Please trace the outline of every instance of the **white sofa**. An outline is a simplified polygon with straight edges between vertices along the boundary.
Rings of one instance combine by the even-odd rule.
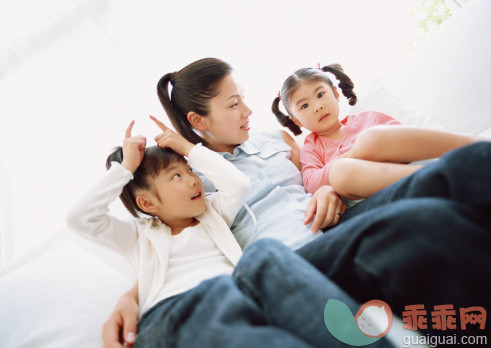
[[[122,292],[130,287],[135,277],[133,271],[120,256],[74,234],[64,228],[27,255],[0,271],[0,347],[46,347],[101,346],[100,334],[102,325]],[[454,17],[432,38],[418,47],[398,69],[375,81],[359,93],[359,102],[352,111],[374,109],[393,115],[406,124],[428,127],[442,126],[448,130],[491,136],[491,48],[489,16],[491,12],[491,1],[475,0]],[[393,335],[402,333],[400,324],[394,323]]]

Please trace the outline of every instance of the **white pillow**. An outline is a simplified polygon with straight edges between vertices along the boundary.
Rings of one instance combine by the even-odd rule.
[[[40,256],[0,278],[0,347],[96,347],[102,346],[101,333],[103,324],[111,312],[114,305],[122,294],[132,286],[133,280],[68,239],[53,242],[47,251]]]

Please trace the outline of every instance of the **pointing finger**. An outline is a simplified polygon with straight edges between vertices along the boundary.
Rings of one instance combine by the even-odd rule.
[[[168,127],[159,120],[154,117],[150,115],[149,117],[157,124],[160,129],[164,131],[169,129]]]
[[[131,131],[133,126],[135,122],[133,119],[129,125],[127,129],[126,128],[125,138],[131,138]]]

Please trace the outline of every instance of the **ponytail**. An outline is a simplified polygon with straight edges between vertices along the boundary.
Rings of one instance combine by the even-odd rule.
[[[120,194],[120,198],[122,202],[126,208],[131,214],[131,215],[135,217],[139,217],[138,211],[145,213],[137,206],[135,198],[134,193],[129,184],[128,184],[123,187],[122,193]],[[123,157],[123,151],[121,146],[114,148],[114,151],[110,154],[106,160],[106,169],[109,170],[111,166],[112,162],[122,163]]]
[[[357,101],[357,95],[353,92],[354,84],[350,78],[345,74],[343,68],[338,64],[330,64],[322,68],[322,71],[332,73],[340,81],[338,85],[341,89],[343,94],[349,101],[349,105],[355,105]]]
[[[204,58],[188,65],[179,71],[172,73],[165,74],[159,81],[157,85],[157,93],[160,101],[177,132],[193,144],[201,143],[205,146],[209,145],[195,130],[187,118],[188,113],[192,111],[205,118],[209,113],[210,108],[209,105],[211,99],[218,95],[218,88],[223,79],[232,72],[231,66],[225,62],[215,58]],[[169,82],[173,87],[170,96],[168,89]]]
[[[203,143],[206,147],[206,141],[194,131],[192,126],[187,119],[187,114],[185,114],[174,105],[169,97],[168,86],[169,83],[174,84],[176,73],[166,73],[159,81],[157,85],[157,93],[160,101],[165,111],[178,133],[179,133],[190,142],[194,144]]]
[[[302,131],[300,127],[294,123],[292,119],[289,116],[282,113],[279,108],[280,97],[276,97],[272,105],[272,111],[275,115],[278,121],[283,127],[287,127],[290,131],[292,131],[294,135],[298,135],[302,133]]]

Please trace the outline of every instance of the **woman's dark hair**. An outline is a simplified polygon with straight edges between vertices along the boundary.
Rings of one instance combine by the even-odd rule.
[[[225,62],[215,58],[204,58],[188,65],[179,71],[165,74],[159,81],[157,85],[157,92],[159,99],[174,127],[180,134],[193,144],[202,143],[207,147],[207,142],[200,136],[195,131],[186,116],[191,110],[202,116],[207,116],[209,112],[209,104],[211,99],[218,95],[218,89],[220,84],[225,77],[232,72],[231,66]],[[169,97],[168,87],[169,83],[173,86]]]
[[[158,176],[162,170],[166,169],[170,164],[179,161],[187,163],[184,157],[180,155],[168,148],[161,148],[157,146],[145,148],[144,156],[142,161],[137,169],[133,174],[133,180],[124,186],[120,198],[124,205],[134,217],[139,217],[138,212],[148,215],[150,214],[140,209],[136,203],[136,192],[139,190],[146,190],[155,194],[160,202],[160,198],[151,183],[149,178],[154,178]],[[122,163],[123,157],[122,147],[120,146],[115,148],[113,152],[108,157],[106,161],[106,169],[111,168],[111,162],[115,162]]]
[[[329,72],[335,75],[335,76],[339,81],[338,87],[340,87],[342,92],[348,99],[350,105],[355,105],[357,101],[356,95],[353,91],[354,85],[352,81],[344,72],[340,64],[333,64],[322,67],[322,69],[304,68],[297,70],[285,80],[281,89],[280,95],[274,99],[272,106],[272,111],[281,125],[288,128],[296,135],[302,134],[300,127],[295,124],[291,118],[293,117],[290,110],[290,100],[291,96],[299,86],[300,82],[307,81],[321,81],[326,83],[332,88],[334,88],[333,82],[329,78],[324,72]],[[284,107],[288,113],[288,116],[282,113],[279,108],[279,103],[281,99]]]

